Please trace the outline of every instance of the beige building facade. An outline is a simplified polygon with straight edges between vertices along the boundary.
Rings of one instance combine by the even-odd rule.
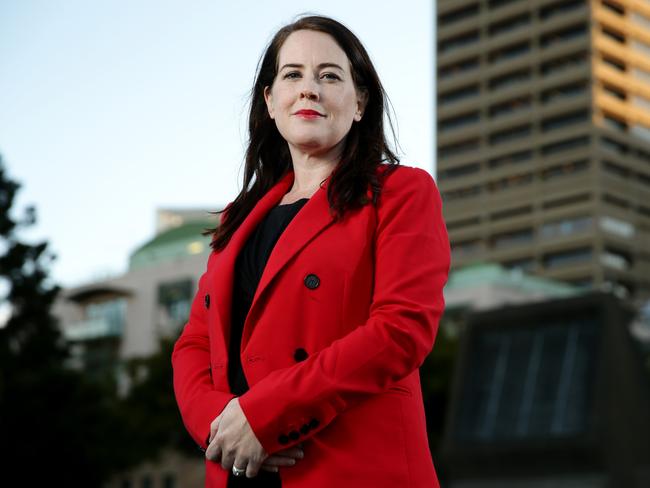
[[[574,0],[438,0],[437,11],[437,179],[443,198],[445,215],[452,244],[452,267],[478,262],[496,262],[508,268],[587,287],[609,289],[639,301],[650,297],[650,1]]]

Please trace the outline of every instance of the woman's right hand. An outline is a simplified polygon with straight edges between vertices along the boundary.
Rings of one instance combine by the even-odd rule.
[[[295,465],[298,461],[304,457],[304,451],[301,444],[296,445],[296,446],[283,450],[277,452],[265,459],[260,469],[272,472],[278,472],[279,467],[290,466]]]

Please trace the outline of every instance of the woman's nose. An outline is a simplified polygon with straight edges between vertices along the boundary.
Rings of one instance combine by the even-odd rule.
[[[305,80],[303,86],[301,90],[301,97],[309,99],[318,99],[319,96],[317,84],[311,80]]]

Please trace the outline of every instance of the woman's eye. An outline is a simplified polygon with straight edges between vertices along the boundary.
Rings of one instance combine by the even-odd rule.
[[[339,76],[333,73],[325,73],[324,72],[323,77],[327,77],[329,79],[333,79],[338,80],[340,79]]]
[[[300,76],[300,73],[296,72],[290,72],[284,75],[285,80],[286,79],[288,78],[291,79]]]

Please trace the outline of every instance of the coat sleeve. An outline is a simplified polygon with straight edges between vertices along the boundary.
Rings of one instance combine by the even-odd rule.
[[[172,354],[173,380],[174,392],[184,425],[201,450],[207,449],[207,442],[210,432],[210,424],[235,395],[228,392],[219,391],[214,389],[210,372],[211,363],[210,358],[210,349],[207,322],[207,311],[204,304],[206,281],[208,274],[206,270],[200,278],[197,291],[192,303],[189,318],[180,336],[174,346]],[[211,252],[208,262],[207,269],[210,269],[210,262],[216,254]]]
[[[384,392],[393,384],[419,368],[432,348],[444,307],[443,288],[446,283],[450,266],[450,246],[442,214],[442,202],[433,178],[425,171],[418,168],[400,167],[386,178],[377,208],[377,226],[374,238],[374,262],[375,270],[373,296],[368,319],[351,332],[300,363],[271,372],[240,397],[239,403],[255,435],[269,454],[307,439],[326,426],[340,413],[370,395]]]

